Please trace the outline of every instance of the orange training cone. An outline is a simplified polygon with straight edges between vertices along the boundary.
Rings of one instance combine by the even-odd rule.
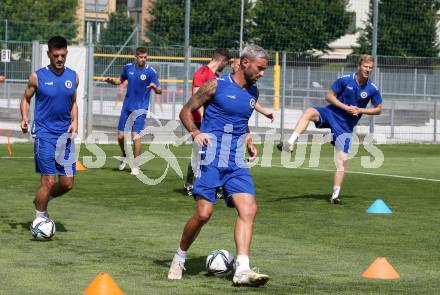
[[[385,257],[379,257],[374,260],[374,261],[368,268],[368,269],[364,271],[362,275],[364,278],[379,279],[396,279],[400,278],[400,276],[387,260]]]
[[[104,272],[100,272],[102,273],[98,274],[88,287],[84,290],[84,295],[124,295],[124,294],[120,288],[119,288],[110,275]]]
[[[76,162],[76,171],[83,171],[87,170],[87,169],[78,159]]]

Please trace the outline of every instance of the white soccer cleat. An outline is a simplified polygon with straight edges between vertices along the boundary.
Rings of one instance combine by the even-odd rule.
[[[120,162],[118,168],[119,171],[123,171],[125,169],[127,162],[127,160],[124,156]]]
[[[258,273],[252,270],[246,270],[235,274],[233,278],[233,285],[236,286],[251,286],[256,287],[261,286],[266,284],[269,280],[270,279],[268,275]]]
[[[168,279],[173,280],[178,280],[182,279],[182,274],[184,270],[186,270],[184,266],[184,262],[173,259],[173,260],[168,273]]]
[[[131,175],[137,176],[138,174],[139,176],[140,170],[138,167],[133,167],[132,169],[131,167]]]

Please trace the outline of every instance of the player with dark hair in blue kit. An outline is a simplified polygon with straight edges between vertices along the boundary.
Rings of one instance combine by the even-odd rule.
[[[374,65],[374,58],[370,55],[361,55],[359,59],[357,72],[349,75],[345,75],[335,80],[325,98],[330,105],[323,107],[308,108],[303,114],[299,120],[292,134],[287,143],[281,143],[277,145],[278,149],[292,152],[294,145],[300,136],[306,129],[310,121],[314,122],[317,128],[330,128],[332,133],[332,143],[335,147],[337,155],[336,160],[336,170],[334,176],[334,183],[332,196],[329,199],[330,203],[340,205],[342,204],[339,195],[348,162],[348,155],[352,141],[352,136],[353,130],[363,114],[372,115],[379,115],[382,110],[382,97],[376,85],[369,80],[370,73],[372,72]],[[371,100],[373,108],[366,108]]]
[[[127,127],[131,133],[133,144],[133,153],[135,158],[141,154],[141,140],[139,134],[143,129],[145,124],[146,116],[149,104],[150,93],[152,89],[159,96],[162,92],[157,74],[155,70],[150,65],[146,63],[147,57],[147,49],[143,47],[137,47],[135,56],[136,62],[125,65],[120,78],[106,78],[104,81],[114,85],[119,85],[127,80],[128,82],[126,94],[121,111],[118,127],[118,142],[122,152],[123,157],[117,169],[124,170],[127,162],[125,149],[124,132]],[[141,172],[135,162],[130,174],[137,175]],[[128,121],[134,125],[126,126],[128,120],[131,114],[137,118],[132,122]]]
[[[181,279],[187,252],[203,226],[210,219],[216,199],[216,188],[222,186],[224,190],[225,201],[229,207],[235,207],[238,214],[234,233],[237,257],[235,274],[233,278],[234,285],[245,285],[258,286],[263,285],[269,280],[268,276],[251,270],[249,262],[249,250],[252,238],[254,221],[257,210],[253,181],[244,159],[244,150],[246,146],[251,159],[256,157],[257,151],[249,135],[248,122],[254,110],[258,97],[258,90],[255,84],[258,79],[262,77],[268,65],[268,56],[264,49],[255,45],[245,46],[242,53],[240,67],[236,73],[225,76],[208,81],[194,94],[183,108],[180,114],[181,120],[194,139],[194,143],[199,146],[204,154],[201,164],[199,175],[196,175],[193,192],[197,205],[196,211],[186,224],[180,241],[180,245],[174,257],[167,278],[174,280]],[[191,113],[203,105],[205,109],[200,131],[197,127]]]
[[[21,129],[25,134],[28,130],[29,121],[28,116],[31,99],[35,93],[35,108],[34,119],[31,132],[35,140],[34,145],[34,153],[36,172],[41,174],[40,186],[34,200],[36,212],[36,217],[48,217],[47,210],[49,199],[61,196],[72,189],[74,184],[74,176],[76,172],[75,159],[75,153],[73,139],[78,130],[78,107],[76,101],[76,91],[79,81],[77,73],[65,66],[66,59],[68,51],[66,38],[55,36],[48,41],[48,49],[47,54],[50,61],[49,65],[38,70],[31,74],[20,104],[21,116]],[[59,180],[55,179],[58,174]]]

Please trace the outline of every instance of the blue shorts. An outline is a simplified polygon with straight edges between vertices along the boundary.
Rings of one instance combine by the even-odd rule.
[[[248,168],[232,167],[217,167],[217,165],[209,164],[201,166],[200,177],[196,177],[194,183],[193,195],[201,197],[214,204],[216,203],[216,194],[217,188],[222,186],[227,206],[233,208],[234,206],[232,202],[231,195],[239,193],[246,193],[255,196],[255,191],[253,181]]]
[[[35,138],[34,147],[34,156],[36,172],[45,175],[55,175],[76,176],[76,166],[75,147],[70,138],[61,138],[58,142],[56,138]]]
[[[124,132],[125,131],[126,123],[128,128],[131,132],[133,132],[140,133],[144,128],[146,117],[147,110],[145,110],[141,109],[133,111],[129,111],[124,106],[121,111],[121,113],[118,125],[118,131]],[[130,118],[129,122],[129,118],[132,113],[134,117]],[[130,127],[131,125],[131,131],[130,129],[129,125]],[[134,118],[134,123],[133,121]]]
[[[326,107],[314,107],[318,112],[320,117],[318,122],[314,124],[318,128],[330,128],[332,133],[332,140],[331,144],[334,145],[337,150],[341,150],[345,153],[349,153],[352,141],[352,136],[353,130],[340,122],[334,112]]]

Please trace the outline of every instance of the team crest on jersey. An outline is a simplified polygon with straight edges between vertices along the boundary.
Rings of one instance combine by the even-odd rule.
[[[69,89],[72,87],[72,82],[70,80],[66,80],[65,83],[65,87]]]
[[[360,96],[362,96],[360,97],[364,99],[367,98],[368,95],[367,92],[363,91],[365,92],[361,92]]]
[[[140,77],[141,80],[146,80],[146,75],[145,74],[141,74]]]
[[[255,108],[256,100],[253,98],[251,98],[249,102],[252,109],[254,109]]]

